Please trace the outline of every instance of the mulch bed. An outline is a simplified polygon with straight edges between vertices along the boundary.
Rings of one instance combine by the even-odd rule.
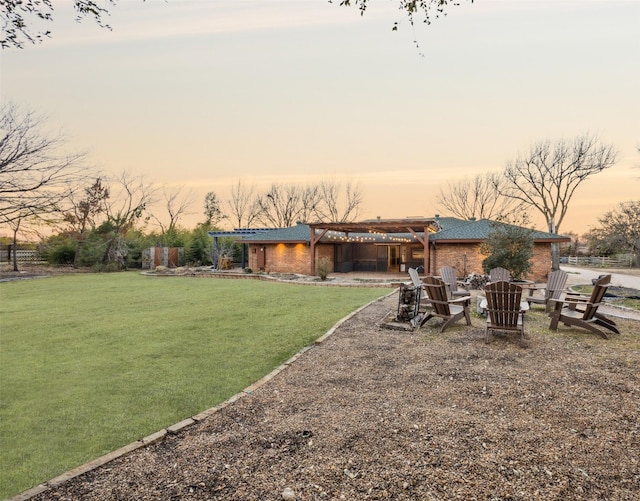
[[[504,500],[635,500],[640,490],[640,356],[637,321],[621,320],[621,335],[606,341],[585,331],[564,328],[556,333],[530,334],[525,348],[514,335],[495,336],[485,345],[481,318],[473,318],[473,329],[458,323],[440,335],[436,319],[414,332],[384,329],[379,322],[398,307],[395,294],[369,306],[342,324],[334,334],[302,355],[291,366],[265,384],[201,422],[36,496],[36,500],[279,500],[283,499],[318,500],[392,499],[397,500],[487,499]]]

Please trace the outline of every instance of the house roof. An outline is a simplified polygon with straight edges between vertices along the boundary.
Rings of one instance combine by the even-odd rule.
[[[246,235],[242,235],[241,241],[248,243],[269,243],[278,242],[301,243],[308,243],[310,240],[310,228],[308,224],[298,223],[297,225],[292,227],[271,229],[267,231],[258,231],[252,234]]]
[[[423,237],[425,227],[429,227],[430,222],[432,228],[436,226],[440,229],[434,233],[429,232],[429,240],[436,243],[453,243],[476,242],[485,240],[494,229],[495,222],[487,219],[473,220],[464,220],[451,217],[439,218],[433,219],[389,220],[369,220],[358,223],[315,223],[309,224],[299,223],[293,227],[256,231],[251,234],[241,234],[241,241],[247,243],[272,243],[276,242],[297,243],[310,243],[311,228],[319,235],[323,230],[327,230],[321,242],[339,241],[337,234],[348,234],[350,241],[361,241],[371,243],[397,241],[418,241],[409,230],[413,230],[418,236]],[[533,230],[534,241],[540,243],[563,242],[570,241],[570,238],[550,233]]]
[[[449,224],[443,224],[443,229],[433,235],[430,235],[430,241],[442,243],[460,243],[465,241],[472,242],[485,240],[491,233],[494,229],[496,222],[488,219],[466,221],[462,220],[450,221]],[[532,235],[535,242],[561,242],[570,241],[570,238],[555,234],[533,230]],[[506,226],[514,226],[502,223]],[[453,220],[454,218],[447,218]]]

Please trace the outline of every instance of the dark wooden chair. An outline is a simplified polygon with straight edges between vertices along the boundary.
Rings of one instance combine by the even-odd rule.
[[[552,309],[549,315],[551,319],[550,326],[550,330],[557,330],[558,323],[561,322],[568,326],[573,326],[586,329],[591,332],[598,334],[607,340],[609,335],[601,328],[604,328],[617,334],[620,334],[615,322],[604,315],[598,312],[599,306],[603,304],[603,299],[611,281],[611,275],[605,275],[596,281],[593,291],[589,297],[569,294],[563,299],[551,299]]]
[[[471,326],[470,311],[470,304],[471,296],[469,296],[449,299],[447,291],[447,286],[441,279],[431,276],[427,276],[422,279],[422,288],[426,295],[428,301],[432,307],[432,310],[428,311],[421,321],[420,326],[432,318],[437,317],[444,319],[440,332],[444,332],[448,326],[465,317],[468,326]]]
[[[489,274],[490,282],[507,281],[507,282],[511,280],[511,276],[508,270],[501,267],[497,267],[490,270]]]
[[[527,298],[528,305],[535,304],[544,304],[547,313],[551,310],[552,304],[550,301],[552,299],[559,300],[564,290],[568,278],[568,274],[562,270],[557,270],[550,273],[546,284],[538,285],[530,289],[531,294]],[[544,295],[533,295],[536,289],[544,289]]]
[[[492,282],[486,286],[484,290],[486,295],[487,303],[486,311],[487,317],[485,333],[486,341],[488,343],[490,332],[495,330],[504,331],[514,331],[520,333],[522,343],[524,340],[524,317],[521,309],[522,287],[503,280]]]
[[[458,289],[458,284],[462,285],[462,282],[459,282],[457,278],[455,269],[450,266],[443,266],[439,271],[443,282],[447,285],[450,297],[461,297],[468,296],[469,292],[466,290],[462,290]]]

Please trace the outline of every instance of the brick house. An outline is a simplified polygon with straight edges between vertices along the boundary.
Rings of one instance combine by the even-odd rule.
[[[255,271],[284,273],[315,274],[315,267],[319,260],[325,259],[332,263],[334,272],[365,272],[398,273],[422,266],[427,274],[437,275],[440,268],[446,265],[453,266],[461,277],[473,273],[483,273],[481,263],[485,256],[480,253],[480,246],[493,229],[491,220],[463,220],[455,218],[437,216],[431,219],[369,220],[356,223],[299,223],[293,227],[258,231],[249,235],[243,235],[237,242],[248,245],[248,266]],[[527,278],[536,281],[544,281],[551,268],[551,244],[570,241],[568,237],[543,232],[533,231],[534,245],[533,269]]]

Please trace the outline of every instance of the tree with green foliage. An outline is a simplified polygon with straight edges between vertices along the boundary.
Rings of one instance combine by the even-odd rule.
[[[33,26],[43,21],[48,22],[53,21],[54,5],[53,0],[3,0],[0,4],[0,12],[2,16],[4,37],[0,39],[0,45],[3,49],[11,47],[18,48],[24,48],[25,43],[30,44],[38,43],[51,36],[51,31],[47,29],[38,29]],[[446,14],[446,7],[459,5],[459,0],[396,0],[398,4],[398,9],[406,14],[412,26],[417,18],[424,24],[430,24],[432,20]],[[104,20],[109,14],[109,7],[117,5],[117,0],[104,0],[100,2],[93,0],[73,0],[73,6],[77,14],[75,21],[79,22],[88,17],[92,18],[101,28],[112,29]],[[369,6],[370,0],[340,0],[339,5],[344,6],[354,5],[363,15]],[[392,29],[396,31],[399,23],[395,22]]]
[[[77,243],[77,248],[74,259],[74,266],[78,266],[78,259],[82,252],[82,247],[87,234],[90,230],[95,229],[95,220],[96,216],[104,211],[104,206],[105,202],[109,197],[109,188],[99,176],[91,186],[85,187],[84,191],[84,195],[79,201],[73,193],[69,198],[70,209],[64,213],[63,219],[68,224],[70,232],[76,237]]]
[[[189,238],[185,246],[185,262],[188,264],[197,266],[210,265],[212,264],[212,259],[211,255],[212,251],[212,239],[208,235],[209,227],[206,225],[198,225],[191,233]]]
[[[222,211],[220,201],[217,196],[215,192],[208,192],[205,196],[204,208],[205,220],[205,225],[211,227],[215,226],[226,217]]]
[[[510,271],[512,279],[517,280],[523,279],[531,271],[534,246],[532,230],[522,227],[498,223],[493,223],[493,230],[481,246],[481,252],[488,257],[482,261],[483,271],[488,274],[491,269],[501,267]]]
[[[431,24],[432,20],[446,14],[446,8],[450,6],[457,6],[460,4],[459,0],[398,0],[399,5],[398,7],[400,11],[404,11],[411,25],[414,25],[416,19],[425,24]],[[363,16],[367,9],[371,0],[340,0],[340,6],[348,6],[353,5],[357,7]],[[396,32],[398,23],[395,22],[392,29]],[[472,4],[474,0],[468,0]],[[332,4],[332,0],[328,1]]]

